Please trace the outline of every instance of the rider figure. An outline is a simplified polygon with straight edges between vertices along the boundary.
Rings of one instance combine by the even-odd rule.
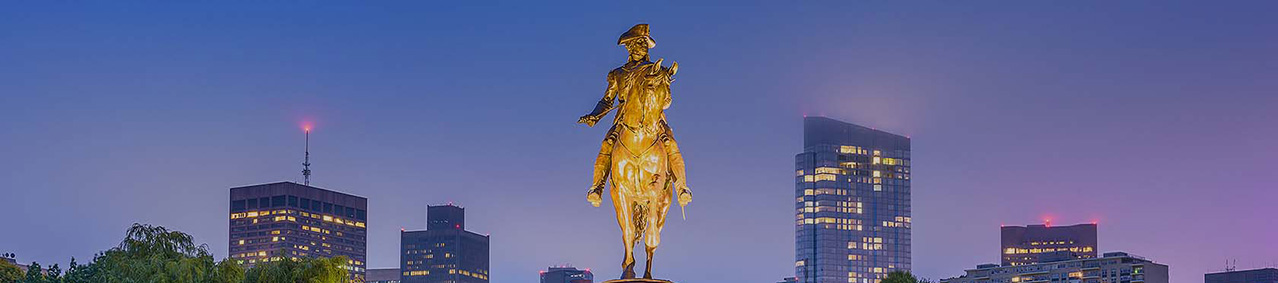
[[[643,87],[640,82],[628,78],[634,76],[634,72],[646,70],[648,66],[655,63],[651,62],[647,49],[655,47],[655,41],[650,37],[647,24],[638,24],[619,37],[617,45],[624,45],[629,52],[628,61],[623,65],[609,72],[607,77],[608,85],[604,95],[591,113],[580,117],[578,122],[592,127],[610,111],[626,103],[624,99],[619,100],[615,108],[613,104],[620,92],[639,91]],[[684,206],[691,201],[691,192],[686,183],[683,159],[663,114],[659,121],[662,131],[660,141],[665,148],[668,157],[670,170],[673,176],[680,206]],[[595,163],[592,184],[588,191],[587,199],[596,207],[600,205],[602,192],[610,171],[612,150],[619,134],[616,121],[606,135]],[[677,63],[670,67],[671,74],[677,69]],[[615,119],[620,121],[620,112]],[[668,102],[662,107],[669,107]]]

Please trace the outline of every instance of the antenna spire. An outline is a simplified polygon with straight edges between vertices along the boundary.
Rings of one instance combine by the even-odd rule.
[[[305,130],[305,150],[304,148],[305,154],[304,161],[302,164],[304,167],[302,173],[304,177],[304,185],[309,185],[309,178],[311,174],[309,159],[309,135],[310,129],[308,126]]]

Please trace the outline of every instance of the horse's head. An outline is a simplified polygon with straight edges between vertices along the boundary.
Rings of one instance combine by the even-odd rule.
[[[670,67],[661,66],[664,59],[659,59],[658,61],[650,65],[651,66],[647,71],[647,82],[650,87],[659,88],[663,87],[668,88],[674,79],[673,77],[677,71],[677,62]]]

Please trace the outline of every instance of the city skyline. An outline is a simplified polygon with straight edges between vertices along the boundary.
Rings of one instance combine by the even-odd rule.
[[[824,116],[910,137],[920,179],[912,179],[912,270],[919,276],[938,280],[998,259],[998,226],[1031,223],[1099,223],[1100,243],[1168,265],[1172,282],[1198,282],[1234,258],[1244,270],[1278,263],[1278,228],[1263,226],[1278,210],[1267,201],[1278,197],[1274,189],[1278,112],[1275,45],[1278,20],[1269,15],[1278,2],[1084,2],[1060,3],[784,3],[648,5],[632,7],[633,3],[509,4],[504,5],[399,3],[329,6],[262,2],[251,7],[198,3],[22,3],[0,8],[0,57],[0,143],[0,188],[13,216],[0,240],[0,251],[17,253],[19,262],[64,263],[116,246],[130,224],[138,221],[189,233],[219,258],[227,257],[227,233],[225,224],[227,188],[287,180],[302,183],[302,124],[311,124],[311,185],[368,198],[368,269],[399,265],[399,228],[421,228],[426,205],[453,202],[467,207],[470,229],[492,234],[492,282],[522,282],[551,263],[572,262],[605,276],[618,273],[615,222],[585,203],[588,172],[604,130],[574,125],[604,90],[603,71],[622,63],[626,52],[615,44],[617,34],[635,23],[648,23],[661,42],[652,57],[678,59],[680,69],[669,114],[687,162],[689,184],[697,195],[684,220],[668,221],[657,268],[668,278],[694,282],[775,280],[794,276],[794,153],[802,150],[802,117]],[[583,229],[543,229],[546,222],[566,222]]]

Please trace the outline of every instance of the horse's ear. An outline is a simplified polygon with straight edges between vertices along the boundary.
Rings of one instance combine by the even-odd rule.
[[[672,62],[672,64],[670,68],[668,69],[670,70],[669,72],[671,76],[675,75],[676,74],[678,70],[678,66],[677,62]]]

